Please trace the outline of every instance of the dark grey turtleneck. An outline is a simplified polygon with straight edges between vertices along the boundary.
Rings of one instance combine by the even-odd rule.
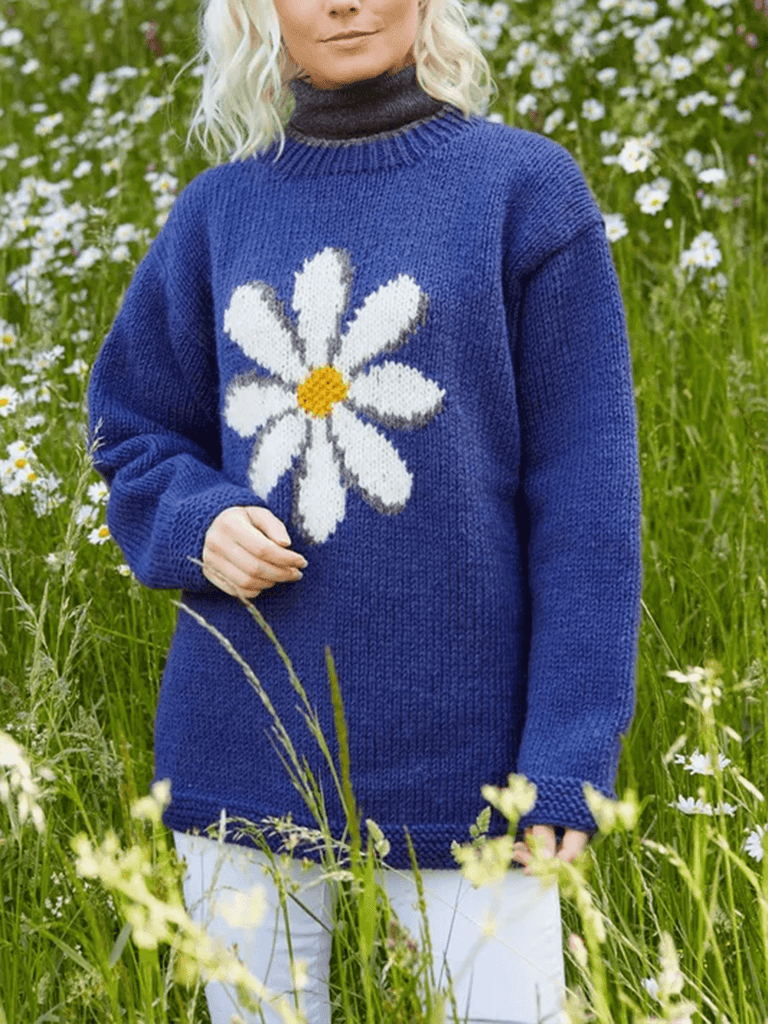
[[[393,75],[385,72],[374,78],[356,82],[334,89],[317,89],[308,81],[295,79],[289,84],[295,98],[295,107],[286,126],[286,133],[300,139],[306,137],[333,140],[351,139],[399,129],[412,122],[435,116],[446,105],[427,94],[417,82],[415,65],[410,65]]]

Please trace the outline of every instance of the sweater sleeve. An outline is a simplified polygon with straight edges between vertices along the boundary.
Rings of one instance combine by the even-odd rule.
[[[202,254],[206,245],[188,210],[181,214],[188,198],[181,193],[163,229],[139,265],[119,311],[95,361],[88,387],[89,445],[97,444],[92,464],[110,487],[106,523],[137,578],[148,587],[215,593],[217,589],[189,557],[201,559],[205,533],[216,516],[227,507],[266,504],[250,490],[229,480],[221,470],[221,446],[215,338],[209,279]]]
[[[627,731],[634,712],[634,678],[641,605],[641,502],[636,418],[630,356],[624,311],[616,272],[602,223],[594,222],[557,251],[551,253],[521,283],[516,356],[522,455],[519,501],[527,524],[527,558],[531,616],[526,715],[516,770],[537,784],[537,802],[519,822],[520,831],[536,823],[561,826],[593,833],[598,828],[582,794],[585,781],[614,800],[621,734]]]

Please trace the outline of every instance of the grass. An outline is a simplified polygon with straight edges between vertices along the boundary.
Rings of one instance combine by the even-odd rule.
[[[766,570],[768,483],[768,233],[766,229],[765,52],[768,18],[758,5],[660,4],[654,16],[633,5],[600,8],[591,0],[565,17],[550,3],[470,8],[500,91],[491,112],[509,123],[550,134],[573,152],[604,211],[627,313],[639,423],[643,500],[644,608],[637,666],[637,707],[619,768],[617,792],[639,796],[630,827],[603,827],[583,861],[560,878],[570,1019],[632,1024],[653,1020],[764,1024],[768,1021],[768,818],[763,791],[768,774],[768,587]],[[172,920],[167,937],[142,948],[125,924],[144,898],[130,871],[88,874],[72,842],[87,836],[93,860],[111,831],[119,846],[109,856],[146,859],[148,894],[178,911],[178,872],[169,835],[146,802],[131,814],[152,779],[152,728],[158,685],[177,612],[173,594],[148,591],[119,569],[123,555],[109,538],[100,537],[105,497],[88,462],[84,436],[86,375],[140,258],[178,190],[207,164],[182,146],[197,79],[184,77],[170,93],[174,69],[193,55],[193,17],[178,0],[152,7],[165,54],[161,59],[146,45],[146,8],[136,2],[65,4],[58,0],[27,0],[7,9],[0,25],[0,314],[3,337],[0,419],[3,490],[0,508],[0,858],[0,1024],[43,1022],[208,1022],[207,1009],[186,960],[167,939],[187,926]],[[335,936],[336,1021],[437,1020],[438,993],[406,943],[387,953],[388,908],[374,901],[376,852],[360,851],[340,914],[348,926]],[[526,39],[557,56],[564,80],[536,87],[517,49]],[[650,71],[680,54],[691,55],[709,38],[721,48],[684,77],[659,82]],[[656,39],[662,56],[643,63],[622,22],[644,29],[666,14],[672,25]],[[650,130],[659,136],[645,169],[631,171],[621,147]],[[677,109],[681,98],[699,90],[717,99],[685,115]],[[713,233],[698,266],[684,255],[704,230]],[[595,36],[588,57],[570,55],[576,30]],[[136,77],[107,76],[103,97],[92,87],[97,74],[136,68]],[[41,831],[20,815],[26,799],[42,808]],[[635,193],[649,184],[660,208],[644,213]],[[728,178],[720,185],[699,178],[708,167],[723,168]],[[172,97],[148,115],[142,96]],[[605,105],[605,116],[593,122],[589,98]],[[41,264],[37,277],[18,272],[34,258]],[[612,85],[601,70],[618,69]]]

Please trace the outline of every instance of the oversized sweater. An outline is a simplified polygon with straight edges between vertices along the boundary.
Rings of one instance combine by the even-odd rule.
[[[596,824],[582,793],[584,781],[613,798],[622,737],[632,720],[641,587],[640,496],[636,419],[625,314],[601,213],[577,164],[565,148],[544,136],[471,115],[426,96],[412,68],[327,92],[295,81],[296,105],[279,160],[276,148],[203,171],[183,189],[135,274],[93,368],[89,389],[91,439],[100,442],[93,463],[109,485],[108,525],[135,575],[147,587],[181,591],[181,602],[221,632],[254,672],[296,746],[321,781],[332,834],[343,837],[343,806],[276,647],[241,602],[210,583],[200,568],[206,531],[219,513],[232,506],[264,506],[286,525],[294,549],[308,559],[303,579],[270,586],[253,599],[294,666],[335,757],[337,752],[325,650],[330,647],[346,712],[352,783],[362,818],[373,818],[391,844],[388,864],[410,867],[404,828],[409,830],[421,868],[457,868],[450,843],[468,841],[470,825],[484,806],[482,784],[505,785],[509,772],[522,773],[537,786],[537,804],[519,821],[518,836],[534,822],[595,832]],[[273,719],[236,659],[197,619],[181,608],[162,676],[155,725],[155,777],[172,783],[164,824],[176,830],[204,829],[226,815],[255,822],[289,813],[297,825],[315,825],[277,752]],[[493,811],[490,835],[505,832],[508,823]]]

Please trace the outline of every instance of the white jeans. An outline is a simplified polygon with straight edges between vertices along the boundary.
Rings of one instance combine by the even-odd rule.
[[[565,985],[559,893],[556,883],[547,890],[538,878],[510,869],[499,883],[474,889],[458,870],[426,870],[422,871],[436,979],[440,987],[446,987],[445,961],[452,975],[458,1010],[463,1020],[504,1024],[561,1024],[560,1008]],[[269,859],[259,850],[234,844],[220,844],[206,837],[174,832],[177,853],[188,862],[183,884],[185,903],[192,919],[205,927],[207,934],[231,946],[236,942],[238,957],[276,996],[293,991],[284,913],[280,911],[277,889],[265,866]],[[290,876],[301,883],[297,898],[318,921],[288,897],[289,932],[294,961],[304,961],[308,980],[300,995],[300,1008],[310,1024],[331,1024],[328,990],[332,918],[332,883],[318,881],[322,871],[316,863],[304,870],[298,860],[290,864]],[[384,886],[394,912],[418,943],[422,920],[412,871],[384,871]],[[229,925],[216,904],[233,904],[237,894],[250,894],[256,885],[263,889],[267,909],[258,925],[243,929]],[[261,1017],[240,1009],[232,987],[212,981],[205,986],[212,1024],[229,1024],[236,1012],[245,1024],[261,1024]],[[278,1024],[281,1018],[267,1003],[261,1004],[265,1024]],[[218,860],[220,872],[212,889]],[[446,1021],[453,1020],[447,1003]]]

